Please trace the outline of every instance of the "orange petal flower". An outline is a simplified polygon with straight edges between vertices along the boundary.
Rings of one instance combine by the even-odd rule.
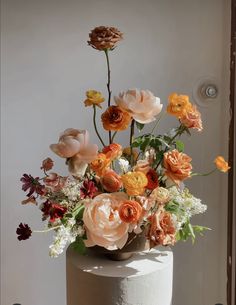
[[[180,119],[181,123],[188,128],[198,129],[196,130],[201,131],[202,131],[203,127],[202,126],[201,114],[200,113],[195,105],[191,105],[186,111]]]
[[[108,146],[104,147],[102,151],[106,156],[108,158],[112,160],[119,158],[122,154],[122,146],[116,143],[113,143]]]
[[[186,112],[186,111],[190,106],[191,108],[191,104],[189,101],[189,97],[186,95],[179,95],[176,93],[174,93],[169,96],[169,103],[167,107],[167,112],[171,115],[178,117],[176,118],[181,118]]]
[[[132,200],[127,200],[123,202],[119,208],[119,215],[122,221],[126,222],[127,223],[137,223],[140,219],[142,215],[142,208],[140,204],[136,201]]]
[[[191,172],[192,168],[191,163],[190,163],[192,159],[187,155],[178,151],[178,150],[175,149],[164,154],[164,159],[163,163],[165,170],[165,175],[170,178],[173,182],[179,185],[180,181],[184,180],[190,177]]]
[[[126,191],[129,196],[136,196],[141,195],[144,193],[146,185],[148,184],[148,180],[145,174],[141,172],[129,172],[121,176],[123,184]]]
[[[214,161],[216,165],[217,169],[218,169],[223,172],[227,172],[230,168],[228,165],[228,164],[222,156],[218,156]]]
[[[113,131],[121,131],[127,129],[130,123],[131,119],[131,117],[129,113],[121,109],[120,107],[116,106],[111,106],[107,108],[107,109],[102,115],[101,117],[104,129],[106,130]]]
[[[91,168],[99,177],[103,175],[109,166],[110,166],[111,160],[107,158],[105,154],[101,153],[99,153],[96,159],[90,163],[90,166]]]
[[[104,102],[105,100],[106,99],[102,96],[101,92],[93,90],[90,90],[86,92],[86,96],[87,98],[84,102],[84,103],[86,107],[89,106],[99,106],[97,107],[102,108],[100,104]]]
[[[107,170],[102,176],[100,181],[104,189],[109,192],[115,192],[119,191],[122,186],[122,183],[121,178],[115,171],[111,170]]]

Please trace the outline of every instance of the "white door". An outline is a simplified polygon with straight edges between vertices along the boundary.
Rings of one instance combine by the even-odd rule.
[[[96,139],[90,123],[91,114],[83,106],[84,92],[91,87],[106,92],[105,84],[106,78],[104,56],[87,46],[88,31],[98,25],[114,25],[126,34],[124,40],[111,56],[112,76],[112,92],[117,93],[123,89],[134,87],[149,89],[162,99],[166,106],[168,93],[175,92],[189,94],[193,102],[198,103],[204,121],[204,130],[202,134],[194,134],[190,139],[186,138],[186,152],[192,156],[195,171],[202,172],[212,169],[214,156],[221,154],[227,156],[229,97],[230,0],[121,0],[117,1],[105,0],[101,1],[51,0],[46,1],[30,0],[2,0],[2,172],[3,176],[1,197],[2,275],[2,286],[1,305],[17,303],[24,305],[47,305],[52,304],[65,305],[65,255],[55,261],[48,257],[48,245],[52,236],[36,236],[23,244],[16,240],[15,229],[21,221],[29,223],[35,228],[41,227],[40,214],[33,206],[22,207],[20,203],[24,196],[21,190],[19,179],[24,172],[38,175],[41,159],[51,155],[48,147],[57,137],[59,132],[68,127],[85,128],[91,130],[93,141]],[[174,249],[174,284],[173,305],[213,305],[217,303],[226,304],[226,260],[227,222],[226,217],[227,205],[226,196],[227,190],[226,177],[218,173],[209,177],[192,179],[188,184],[196,196],[201,198],[208,206],[208,213],[195,219],[197,223],[213,228],[203,237],[199,237],[193,247],[190,242],[178,244]],[[197,96],[198,87],[205,82],[218,86],[218,94],[216,98],[205,102]],[[175,119],[168,118],[158,131],[163,132],[176,125]],[[58,164],[57,169],[63,172],[65,168],[61,160],[57,159]],[[125,132],[119,139],[125,143]]]

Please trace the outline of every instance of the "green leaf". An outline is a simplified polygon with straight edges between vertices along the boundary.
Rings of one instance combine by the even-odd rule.
[[[178,140],[176,140],[175,143],[176,148],[179,152],[183,152],[184,150],[184,143],[182,141]]]
[[[74,241],[71,245],[74,250],[79,253],[83,255],[86,253],[86,247],[83,239],[81,238],[83,237],[77,237],[75,243]]]
[[[135,121],[137,129],[139,130],[139,132],[143,129],[145,125],[140,123],[136,121]]]
[[[165,210],[172,213],[177,214],[179,211],[179,203],[173,200],[171,201],[169,201],[165,206]]]
[[[75,217],[77,220],[81,220],[83,217],[83,213],[85,208],[84,204],[83,206],[80,207],[82,208],[80,208],[75,216]]]

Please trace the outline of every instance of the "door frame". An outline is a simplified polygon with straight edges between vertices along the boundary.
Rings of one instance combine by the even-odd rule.
[[[235,104],[236,98],[236,52],[236,0],[231,0],[231,39],[230,62],[230,111],[231,117],[229,127],[229,134],[228,157],[229,163],[231,167],[228,176],[228,222],[227,255],[227,305],[236,305],[236,279],[235,281],[236,273],[236,263],[235,259],[236,253],[235,249],[236,247],[235,243],[236,235],[236,193],[235,164],[234,162],[236,159],[235,139],[236,135],[235,118],[236,112]]]

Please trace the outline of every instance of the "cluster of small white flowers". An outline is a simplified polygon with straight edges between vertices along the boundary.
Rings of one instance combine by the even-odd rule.
[[[67,196],[70,201],[76,201],[80,199],[80,194],[79,190],[80,188],[80,184],[78,182],[74,181],[68,181],[66,185],[62,190],[63,194]]]
[[[175,223],[177,228],[180,228],[182,224],[186,222],[187,220],[193,216],[198,214],[203,213],[207,210],[207,206],[204,204],[202,204],[200,199],[195,197],[191,194],[187,188],[186,187],[183,191],[179,191],[177,187],[175,186],[174,186],[169,189],[169,192],[171,199],[178,203],[180,207],[180,211],[181,211],[176,217]]]
[[[82,226],[75,226],[75,221],[76,220],[73,219],[69,220],[66,227],[63,225],[57,230],[54,239],[53,243],[49,246],[49,255],[52,257],[58,257],[63,251],[66,245],[71,243],[74,242],[77,236],[83,236],[84,234],[84,230]]]
[[[121,158],[117,160],[121,170],[122,170],[123,174],[124,173],[128,172],[129,168],[129,164],[128,160]]]

